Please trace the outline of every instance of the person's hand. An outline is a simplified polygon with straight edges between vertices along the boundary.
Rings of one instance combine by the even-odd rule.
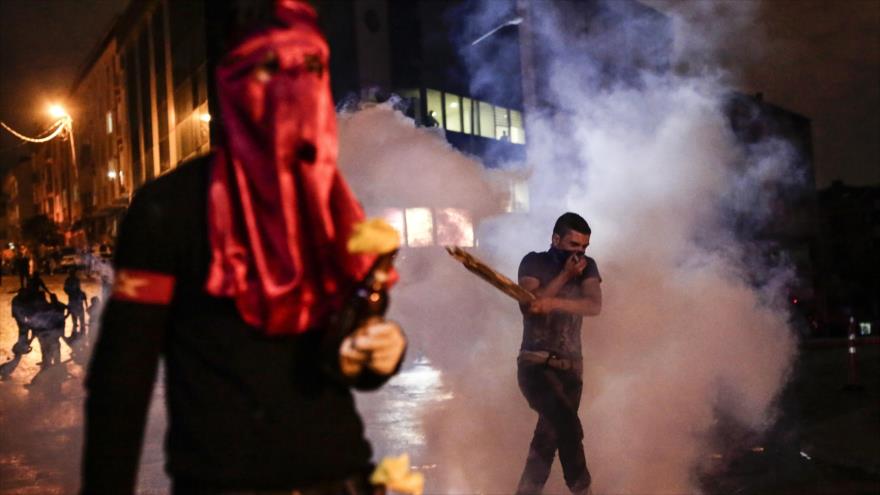
[[[394,322],[382,320],[376,320],[358,329],[343,341],[340,347],[340,369],[346,377],[353,378],[362,372],[365,367],[380,375],[388,375],[394,372],[406,346],[406,341],[402,329]]]
[[[529,312],[535,314],[545,314],[550,312],[556,309],[556,303],[555,299],[551,298],[539,297],[530,303],[529,308]]]
[[[574,254],[569,256],[565,263],[564,270],[569,277],[575,277],[580,276],[587,265],[587,258],[582,254]]]

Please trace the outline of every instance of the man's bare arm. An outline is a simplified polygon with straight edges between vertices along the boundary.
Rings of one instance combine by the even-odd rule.
[[[552,309],[582,316],[596,316],[600,314],[602,306],[602,293],[599,279],[595,277],[590,277],[583,281],[581,285],[581,291],[582,297],[573,299],[553,298],[550,305]]]

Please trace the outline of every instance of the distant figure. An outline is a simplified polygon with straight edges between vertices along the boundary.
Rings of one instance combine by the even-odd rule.
[[[80,280],[77,275],[77,270],[73,267],[64,282],[64,291],[68,297],[68,309],[70,313],[72,321],[72,329],[71,338],[75,337],[81,332],[85,333],[85,318],[86,294],[82,289]]]
[[[15,260],[15,272],[18,274],[20,282],[20,288],[25,288],[29,277],[30,265],[30,259],[27,255],[26,249],[22,248]]]
[[[429,127],[439,127],[439,122],[436,117],[436,113],[434,110],[430,110],[426,119],[426,126]]]
[[[50,291],[41,277],[39,272],[35,270],[31,276],[27,280],[26,284],[27,288],[37,292],[42,291],[49,295],[52,292]]]
[[[26,354],[32,351],[30,344],[29,334],[30,330],[30,319],[33,314],[33,299],[30,293],[22,287],[12,299],[11,304],[12,315],[18,327],[18,338],[12,349],[14,355]]]
[[[40,368],[46,368],[60,363],[60,340],[63,335],[67,312],[67,306],[60,302],[55,294],[50,294],[50,302],[41,301],[34,317],[34,324],[33,328],[40,343],[43,359]]]
[[[499,139],[502,141],[509,142],[510,140],[510,138],[507,132],[503,130],[502,133],[501,137]]]
[[[87,310],[89,318],[88,321],[88,331],[86,335],[95,336],[100,322],[100,313],[102,304],[101,299],[97,296],[93,296],[90,301]]]
[[[102,272],[100,277],[101,283],[101,300],[106,301],[108,300],[112,291],[113,285],[113,277],[105,272]]]

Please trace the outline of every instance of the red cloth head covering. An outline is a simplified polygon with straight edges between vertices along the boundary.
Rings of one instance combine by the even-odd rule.
[[[329,49],[317,26],[315,11],[302,1],[276,0],[275,23],[248,36],[227,54],[215,73],[224,140],[214,154],[209,187],[208,224],[212,258],[205,287],[209,295],[232,298],[245,322],[272,335],[300,333],[323,323],[328,311],[338,307],[348,286],[365,275],[374,258],[349,254],[345,246],[355,223],[363,219],[363,211],[337,169],[337,140],[335,111],[330,90],[328,68]]]

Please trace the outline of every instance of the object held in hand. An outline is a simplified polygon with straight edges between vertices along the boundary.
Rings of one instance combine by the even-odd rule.
[[[454,258],[463,264],[465,268],[515,300],[522,304],[527,304],[537,299],[533,294],[479,260],[458,246],[446,247],[447,252]]]
[[[371,476],[370,479],[371,484],[376,485],[383,486],[395,493],[411,495],[421,495],[424,487],[424,478],[422,473],[410,471],[410,462],[408,454],[403,454],[397,457],[384,457]]]

